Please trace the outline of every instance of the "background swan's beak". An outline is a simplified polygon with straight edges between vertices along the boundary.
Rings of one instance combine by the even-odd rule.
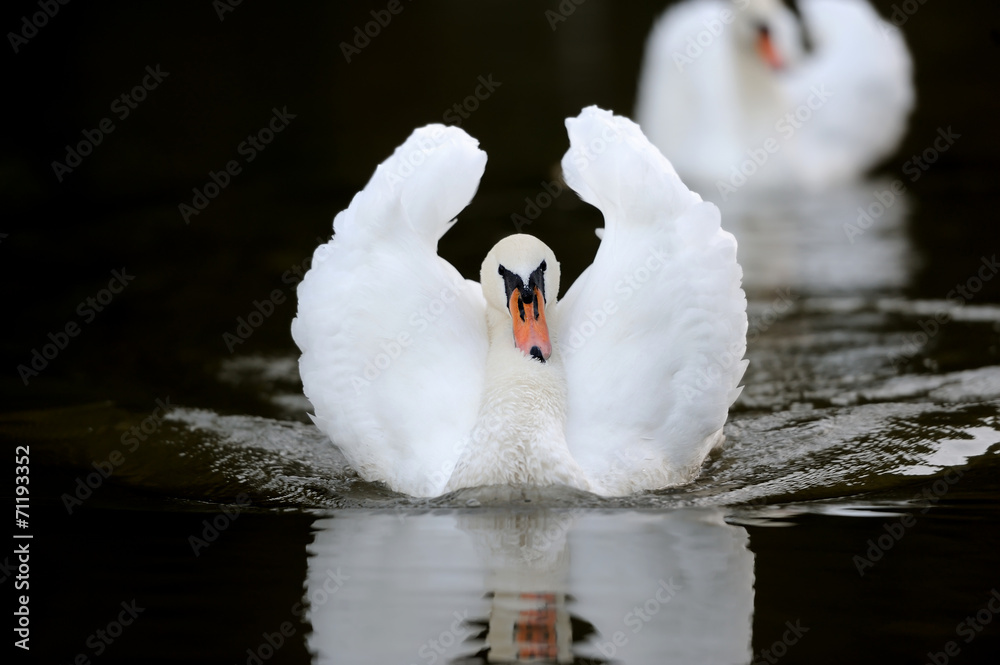
[[[757,49],[758,53],[767,64],[775,69],[782,69],[784,65],[782,58],[775,47],[768,30],[763,29],[758,33],[757,44]]]
[[[544,313],[544,301],[540,290],[536,287],[534,291],[534,296],[531,302],[526,301],[522,296],[522,292],[518,289],[514,289],[510,296],[509,307],[513,323],[513,332],[516,346],[525,354],[544,362],[550,357],[552,348]]]

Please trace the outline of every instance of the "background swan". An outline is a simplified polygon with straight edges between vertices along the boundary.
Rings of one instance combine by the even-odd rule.
[[[738,187],[788,185],[819,187],[856,178],[892,152],[902,138],[914,99],[911,58],[899,30],[882,20],[866,0],[801,0],[797,14],[777,0],[689,0],[666,10],[649,35],[639,83],[636,117],[649,139],[666,154],[683,177]]]
[[[603,211],[607,227],[594,261],[559,302],[559,264],[546,245],[527,235],[502,240],[485,258],[480,283],[465,280],[437,254],[436,244],[476,191],[487,160],[475,141],[458,128],[433,125],[418,130],[379,167],[368,184],[334,220],[335,237],[316,250],[311,269],[298,288],[299,306],[291,331],[302,352],[299,368],[306,394],[315,409],[314,421],[341,449],[361,476],[410,495],[431,496],[462,487],[490,484],[563,484],[605,495],[621,495],[691,480],[711,448],[722,440],[721,430],[745,368],[746,304],[733,236],[721,230],[718,209],[687,189],[667,161],[631,121],[592,106],[567,123],[571,147],[562,161],[566,181],[581,197]]]

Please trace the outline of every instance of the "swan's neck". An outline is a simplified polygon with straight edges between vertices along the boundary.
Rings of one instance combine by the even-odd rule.
[[[540,485],[563,484],[583,489],[590,489],[582,471],[570,454],[565,438],[566,385],[558,348],[554,346],[551,357],[544,363],[526,356],[514,345],[510,318],[507,313],[488,308],[489,339],[490,343],[485,377],[486,383],[476,425],[449,481],[447,490],[486,485]]]
[[[743,49],[734,46],[731,50],[735,75],[736,101],[740,108],[741,128],[745,140],[756,141],[775,134],[775,124],[781,119],[783,108],[783,94],[778,73],[771,69],[754,54],[747,54]]]

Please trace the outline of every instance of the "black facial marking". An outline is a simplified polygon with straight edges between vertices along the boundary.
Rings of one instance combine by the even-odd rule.
[[[533,296],[536,286],[544,299],[545,290],[544,283],[545,271],[548,268],[544,259],[529,277],[528,290]],[[536,319],[538,315],[536,307]]]
[[[543,363],[546,362],[539,347],[537,346],[532,346],[530,350],[530,356],[538,360]]]
[[[544,259],[530,275],[526,286],[520,276],[507,269],[501,264],[498,268],[498,273],[504,280],[508,309],[510,298],[515,290],[520,292],[518,308],[521,319],[525,321],[524,304],[533,304],[535,299],[535,289],[537,288],[544,301],[544,277],[547,266]],[[535,319],[539,317],[539,308],[535,307]]]
[[[506,268],[501,264],[498,269],[498,273],[504,279],[505,285],[506,297],[509,305],[510,298],[515,289],[521,291],[525,290],[522,278]]]
[[[814,44],[811,36],[811,32],[804,20],[799,4],[799,0],[785,0],[784,4],[791,12],[800,26],[800,30],[803,49],[805,53],[813,52]]]

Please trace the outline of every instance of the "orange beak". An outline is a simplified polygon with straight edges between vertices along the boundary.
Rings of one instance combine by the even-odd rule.
[[[514,289],[508,303],[513,323],[513,333],[516,346],[526,355],[534,357],[544,363],[550,356],[552,348],[545,319],[543,298],[540,289],[535,287],[533,303],[524,303],[519,289]]]
[[[776,49],[768,31],[761,30],[758,37],[756,46],[759,55],[768,65],[777,70],[782,69],[784,65],[783,60]]]

